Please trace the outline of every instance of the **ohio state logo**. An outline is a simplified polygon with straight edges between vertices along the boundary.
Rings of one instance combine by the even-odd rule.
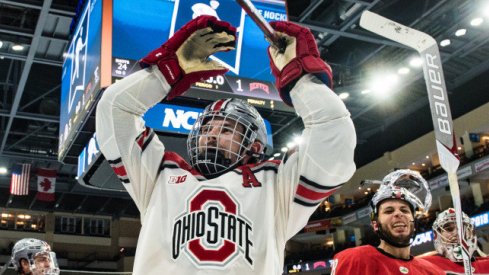
[[[253,226],[245,217],[240,214],[240,207],[238,201],[223,189],[211,188],[203,187],[188,198],[187,211],[175,220],[173,227],[172,238],[172,256],[174,260],[178,259],[183,251],[192,261],[199,266],[225,266],[238,256],[242,256],[252,267],[253,259],[250,254],[253,244],[252,238],[253,234]]]

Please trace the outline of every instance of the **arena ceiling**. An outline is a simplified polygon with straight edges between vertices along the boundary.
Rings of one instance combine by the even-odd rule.
[[[421,69],[411,68],[409,75],[399,75],[399,84],[389,97],[377,98],[374,93],[365,94],[370,77],[379,72],[384,82],[390,72],[396,74],[400,66],[407,66],[410,59],[415,53],[402,46],[361,29],[358,25],[361,11],[369,10],[432,35],[438,42],[447,38],[451,38],[451,45],[440,48],[453,116],[456,118],[489,101],[488,85],[489,69],[489,17],[479,26],[471,26],[470,21],[477,16],[481,16],[483,1],[451,0],[288,0],[287,4],[289,19],[310,28],[314,33],[320,49],[322,58],[333,66],[336,93],[348,92],[350,96],[344,100],[354,121],[358,137],[356,156],[357,166],[361,166],[433,130],[425,85]],[[61,68],[70,37],[70,26],[78,0],[0,0],[0,102],[0,164],[10,168],[13,163],[28,162],[33,164],[33,171],[39,167],[56,168],[58,172],[57,200],[53,203],[43,203],[36,200],[33,195],[25,197],[10,197],[8,189],[10,176],[0,176],[0,206],[25,209],[137,216],[137,210],[125,193],[119,193],[94,191],[81,187],[74,178],[76,174],[78,153],[85,144],[80,142],[61,164],[57,159]],[[300,132],[303,126],[300,120],[292,113],[261,110],[264,117],[271,122],[276,153],[290,141],[291,135]],[[87,141],[93,130],[93,116],[81,136]],[[458,37],[454,35],[455,30],[466,28],[466,35]],[[11,48],[15,44],[24,45],[24,50],[15,51]],[[197,105],[194,100],[188,105]]]

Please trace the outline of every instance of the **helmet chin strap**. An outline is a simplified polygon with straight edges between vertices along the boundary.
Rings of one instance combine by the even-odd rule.
[[[400,248],[409,247],[414,239],[416,230],[413,230],[413,231],[409,237],[410,237],[408,242],[401,243],[394,240],[387,234],[382,230],[382,225],[377,221],[378,228],[376,232],[380,239],[395,247]],[[412,221],[410,221],[414,223],[414,227],[416,228],[416,220]]]

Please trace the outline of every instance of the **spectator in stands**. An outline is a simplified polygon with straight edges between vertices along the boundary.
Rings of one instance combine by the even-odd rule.
[[[428,209],[431,202],[431,195],[427,194],[423,203],[415,194],[419,194],[421,188],[428,192],[427,182],[416,172],[409,170],[398,170],[387,175],[372,199],[371,204],[372,209],[371,222],[373,229],[381,239],[379,247],[368,245],[347,249],[339,253],[334,257],[331,275],[363,274],[368,275],[381,274],[385,275],[396,274],[444,274],[439,268],[424,260],[416,258],[410,255],[410,240],[415,234],[416,210]]]
[[[58,267],[56,256],[47,243],[41,240],[30,238],[26,238],[18,241],[14,246],[12,250],[11,262],[17,270],[18,274],[25,275],[58,275],[60,271]]]
[[[421,255],[420,258],[427,260],[436,265],[446,272],[448,274],[464,274],[464,266],[462,253],[462,249],[459,243],[456,224],[456,212],[452,207],[439,214],[433,225],[434,243],[437,254],[429,253]],[[489,258],[477,248],[477,237],[475,233],[475,227],[469,216],[463,213],[463,227],[465,239],[465,243],[467,244],[469,257],[471,258],[471,262],[472,274],[489,274]],[[473,254],[476,250],[483,257],[474,257]]]

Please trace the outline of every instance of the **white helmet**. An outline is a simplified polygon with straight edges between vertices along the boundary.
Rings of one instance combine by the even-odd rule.
[[[264,159],[264,151],[253,153],[250,152],[251,145],[257,140],[262,144],[264,149],[267,145],[267,134],[265,125],[263,119],[256,109],[245,101],[237,98],[230,99],[221,99],[207,106],[201,116],[196,120],[188,137],[187,142],[187,149],[191,165],[206,177],[216,177],[240,165],[246,154],[253,156],[252,162],[256,162]],[[206,144],[202,146],[199,145],[199,138],[203,137],[206,138],[217,139],[225,131],[231,131],[235,134],[241,135],[241,140],[239,143],[239,148],[238,152],[234,152],[229,148],[223,148],[218,144]],[[234,121],[243,126],[243,132],[238,131],[237,127],[230,128],[222,127],[218,133],[211,132],[211,129],[205,129],[205,125],[215,120],[229,120]],[[235,157],[234,161],[224,156],[224,151]]]
[[[36,239],[32,238],[25,238],[16,242],[12,250],[11,262],[17,270],[21,270],[20,259],[26,259],[29,263],[32,274],[37,275],[58,275],[60,271],[58,265],[55,253],[51,251],[49,244],[41,240]]]
[[[434,244],[436,251],[453,262],[459,262],[463,261],[462,251],[458,241],[458,237],[456,227],[456,211],[452,208],[448,208],[448,209],[440,213],[433,224]],[[463,216],[462,220],[464,233],[463,236],[467,245],[469,255],[471,256],[477,248],[477,239],[472,221],[463,211]]]

